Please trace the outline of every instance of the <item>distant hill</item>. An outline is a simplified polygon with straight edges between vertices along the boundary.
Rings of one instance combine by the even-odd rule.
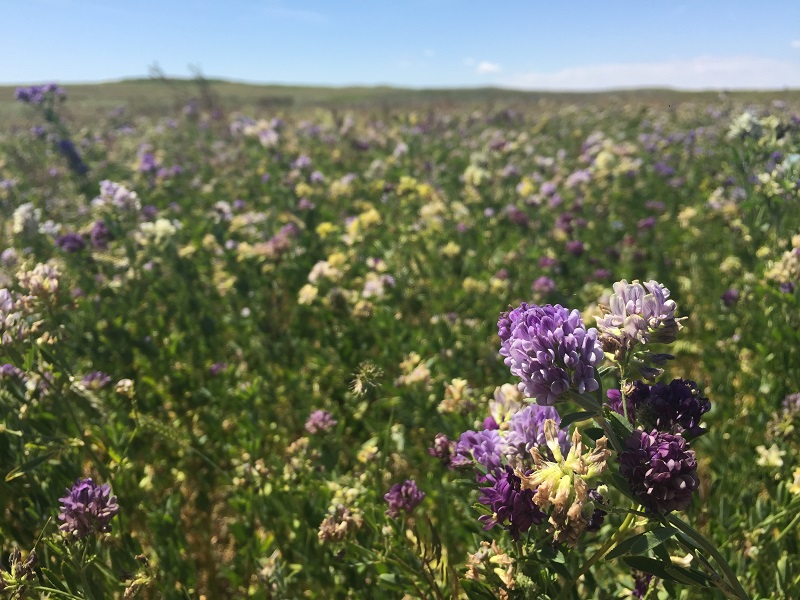
[[[105,117],[118,107],[123,107],[128,115],[160,116],[172,114],[190,102],[219,106],[228,111],[236,110],[251,114],[317,107],[330,108],[369,108],[377,110],[396,108],[427,109],[437,106],[472,105],[493,108],[521,106],[542,103],[574,103],[579,105],[633,102],[663,106],[685,102],[719,102],[721,93],[717,91],[691,92],[666,89],[641,89],[594,92],[553,92],[512,90],[488,87],[460,89],[411,89],[386,86],[366,87],[330,87],[283,85],[260,85],[234,82],[217,79],[170,79],[132,79],[96,84],[66,84],[69,117],[79,124],[87,124],[100,117]],[[14,99],[15,86],[0,86],[0,130],[27,123],[31,116],[29,111]],[[727,98],[745,102],[762,103],[777,99],[800,105],[800,90],[724,92]]]

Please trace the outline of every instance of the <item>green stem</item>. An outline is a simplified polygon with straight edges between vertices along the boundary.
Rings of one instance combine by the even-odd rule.
[[[784,528],[774,541],[778,542],[790,531],[800,522],[800,513],[798,513],[785,529]]]
[[[590,558],[564,587],[555,600],[566,600],[578,580],[584,575],[604,556],[618,543],[622,540],[634,519],[634,513],[629,513],[619,528]]]
[[[690,525],[675,515],[671,514],[666,517],[666,520],[677,528],[682,532],[696,544],[698,548],[703,550],[713,557],[722,571],[728,584],[736,597],[742,600],[749,600],[750,597],[741,585],[736,575],[716,547]]]

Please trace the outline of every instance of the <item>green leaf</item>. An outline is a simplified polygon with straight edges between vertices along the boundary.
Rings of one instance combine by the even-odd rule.
[[[39,465],[47,461],[58,454],[62,450],[59,448],[41,455],[40,455],[23,464],[11,470],[5,477],[5,481],[8,482],[19,477],[21,477],[27,474],[33,470]]]
[[[580,411],[576,412],[570,413],[562,417],[560,427],[565,428],[572,424],[572,423],[584,421],[592,418],[595,414],[588,411]]]
[[[659,560],[642,556],[626,556],[622,559],[627,565],[634,569],[652,574],[659,578],[687,585],[702,587],[709,587],[709,581],[707,577],[699,571],[686,569],[673,564],[665,563]]]
[[[662,544],[676,534],[678,530],[671,526],[660,526],[650,531],[639,534],[625,540],[619,544],[606,555],[606,559],[613,559],[625,555],[641,555]]]

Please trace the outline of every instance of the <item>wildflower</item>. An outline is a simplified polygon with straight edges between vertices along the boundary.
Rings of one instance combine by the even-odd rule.
[[[772,444],[771,448],[767,448],[763,445],[756,446],[756,450],[759,456],[755,462],[760,466],[765,467],[778,468],[782,467],[784,463],[783,458],[786,454],[786,451],[780,449],[776,444]]]
[[[541,523],[548,516],[533,503],[533,490],[521,488],[521,480],[507,464],[499,476],[491,475],[487,478],[492,485],[482,489],[483,494],[478,501],[492,510],[492,514],[482,515],[478,520],[484,523],[484,529],[488,530],[499,524],[505,526],[515,541],[519,539],[520,534],[529,530],[532,525]]]
[[[358,530],[363,524],[363,519],[356,509],[352,509],[340,504],[332,509],[320,525],[318,533],[318,538],[321,543],[326,543],[343,541],[350,534]]]
[[[425,497],[425,493],[419,490],[414,480],[406,480],[403,484],[397,483],[384,495],[384,500],[390,505],[386,511],[386,515],[392,518],[396,518],[402,512],[410,513],[414,508],[420,504]]]
[[[449,464],[453,444],[445,434],[437,433],[434,439],[432,446],[428,448],[428,452],[430,455],[439,459],[445,464]]]
[[[721,297],[722,301],[726,307],[730,307],[734,305],[739,300],[740,294],[739,290],[735,288],[730,288],[723,293]]]
[[[24,598],[27,584],[36,578],[35,568],[37,563],[37,556],[35,550],[32,549],[24,561],[22,559],[22,554],[19,548],[16,546],[9,556],[9,571],[5,571],[0,567],[0,593],[10,594],[11,598]]]
[[[501,429],[508,429],[511,418],[522,408],[522,403],[523,397],[516,385],[506,383],[495,388],[493,399],[489,401],[489,406],[490,416],[497,426]]]
[[[612,353],[618,358],[638,343],[645,344],[651,342],[668,344],[674,342],[678,331],[682,328],[681,319],[675,319],[676,302],[669,300],[670,292],[665,286],[653,280],[641,284],[636,279],[632,283],[622,280],[613,285],[614,293],[610,296],[609,306],[600,306],[604,316],[596,318],[604,351]]]
[[[216,376],[223,372],[228,368],[228,364],[224,362],[217,362],[209,365],[209,372],[212,376]]]
[[[89,169],[80,155],[73,141],[64,137],[56,142],[56,148],[66,159],[71,170],[78,175],[84,175],[88,173]]]
[[[577,429],[573,432],[572,444],[566,456],[562,452],[558,434],[558,426],[554,420],[549,419],[544,422],[545,442],[553,457],[552,461],[546,460],[536,447],[531,450],[535,468],[529,473],[516,472],[522,481],[521,488],[534,491],[533,501],[543,511],[551,509],[549,521],[555,541],[574,545],[581,533],[592,524],[599,496],[591,492],[590,484],[607,470],[607,460],[611,453],[607,448],[607,438],[603,437],[596,441],[595,448],[584,450],[581,434]]]
[[[111,530],[110,521],[120,510],[115,497],[111,495],[111,489],[109,484],[97,485],[90,479],[78,480],[68,491],[68,495],[58,499],[63,504],[58,519],[65,522],[60,526],[60,530],[78,539],[84,538],[96,532],[104,533]]]
[[[548,293],[552,292],[556,289],[556,285],[554,281],[550,278],[546,276],[541,276],[535,280],[532,285],[532,291],[540,293]]]
[[[309,416],[305,424],[305,430],[312,434],[329,432],[331,430],[337,425],[338,421],[334,419],[331,413],[323,410],[315,410]]]
[[[80,234],[72,232],[60,236],[57,240],[57,245],[64,251],[68,253],[77,253],[85,247],[85,242]]]
[[[111,377],[108,375],[100,371],[95,371],[85,375],[80,382],[88,389],[97,390],[105,388],[111,381]]]
[[[90,239],[94,248],[101,250],[106,250],[109,241],[113,238],[104,221],[100,220],[93,224],[90,234]]]
[[[707,431],[699,425],[700,419],[711,407],[709,400],[704,397],[697,384],[692,380],[675,379],[668,384],[658,383],[650,387],[647,395],[638,399],[638,420],[646,427],[674,433],[680,433],[693,437],[703,434]]]
[[[37,208],[31,203],[23,203],[14,210],[12,217],[12,230],[14,234],[32,235],[38,232],[41,218],[41,210]]]
[[[502,463],[502,455],[503,441],[498,431],[494,429],[486,429],[478,432],[470,430],[462,433],[452,453],[451,466],[455,468],[473,465],[477,463],[483,466],[489,472],[500,468]]]
[[[44,103],[48,100],[59,100],[64,99],[66,95],[63,89],[55,83],[31,86],[29,87],[20,87],[15,90],[15,99],[23,103],[33,105],[40,105]]]
[[[640,599],[646,596],[654,576],[648,573],[638,573],[634,580],[634,589],[632,593],[632,596]]]
[[[517,456],[521,458],[529,458],[531,450],[546,445],[546,440],[544,430],[544,424],[547,419],[551,419],[558,425],[561,419],[554,407],[548,406],[530,405],[515,413],[508,425],[508,432],[505,438],[504,455],[512,457]],[[569,451],[568,431],[559,429],[557,433],[559,444],[563,452]]]
[[[542,307],[522,303],[518,308],[502,314],[498,322],[501,347],[500,353],[513,374],[521,378],[520,390],[540,404],[551,405],[564,399],[567,392],[574,390],[581,394],[598,389],[599,384],[595,378],[594,369],[604,356],[597,337],[597,330],[593,328],[587,330],[577,310],[570,312],[559,305]]]
[[[459,378],[454,378],[449,384],[445,384],[445,391],[444,398],[439,404],[437,408],[438,412],[443,413],[464,413],[469,412],[474,406],[473,397],[473,390],[468,384],[467,380]]]
[[[47,264],[39,263],[30,271],[21,271],[17,273],[17,276],[20,286],[26,289],[30,295],[42,298],[52,298],[57,294],[59,287],[59,281],[60,273],[54,266]]]
[[[626,448],[619,456],[621,474],[627,479],[632,491],[643,505],[653,512],[670,512],[676,510],[684,510],[691,502],[692,493],[699,485],[695,452],[689,449],[686,440],[679,434],[666,433],[653,430],[649,433],[637,428],[626,441]]]

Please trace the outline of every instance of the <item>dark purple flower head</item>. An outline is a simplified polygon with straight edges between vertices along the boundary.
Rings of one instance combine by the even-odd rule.
[[[632,491],[643,505],[653,512],[668,512],[686,509],[691,502],[692,494],[699,484],[695,454],[682,436],[665,433],[654,430],[649,433],[637,428],[626,441],[626,448],[619,456],[621,474],[629,483]]]
[[[668,384],[658,383],[650,387],[649,394],[644,398],[638,401],[638,410],[637,419],[646,427],[674,433],[682,433],[691,437],[699,436],[707,431],[699,425],[702,415],[709,411],[711,406],[710,402],[703,394],[696,382],[689,380],[675,379]]]
[[[439,458],[444,464],[449,464],[452,448],[452,443],[447,436],[441,433],[437,433],[434,439],[433,444],[428,450],[429,454],[434,457]]]
[[[309,433],[314,434],[327,432],[334,428],[337,425],[338,421],[334,419],[331,413],[323,410],[315,410],[309,416],[305,424],[305,428]]]
[[[710,401],[704,397],[696,382],[690,380],[676,379],[668,384],[660,383],[650,386],[641,381],[635,381],[627,385],[625,390],[628,416],[631,424],[640,424],[648,430],[655,429],[663,432],[678,433],[691,437],[696,437],[707,432],[700,425],[701,416],[710,410]],[[619,414],[623,414],[620,390],[611,389],[607,393],[610,408]]]
[[[482,495],[478,501],[492,510],[492,514],[484,515],[478,518],[484,525],[484,530],[488,530],[499,524],[505,527],[515,541],[519,539],[520,534],[529,530],[532,525],[542,523],[548,516],[533,503],[534,492],[529,489],[521,490],[521,478],[516,475],[511,467],[506,465],[503,471],[491,475],[486,479],[492,486],[482,488]]]
[[[86,388],[93,390],[98,390],[106,387],[111,381],[111,377],[108,375],[100,371],[94,371],[84,376],[81,381]]]
[[[410,513],[414,508],[420,504],[425,497],[425,493],[419,490],[414,480],[407,480],[403,483],[395,484],[384,496],[384,500],[388,503],[389,507],[385,514],[392,518],[396,518],[402,512]]]
[[[76,481],[66,496],[58,499],[62,505],[58,519],[65,522],[60,526],[60,530],[78,539],[84,538],[96,532],[104,533],[110,531],[110,521],[120,510],[115,497],[111,495],[111,489],[109,484],[97,485],[90,478]]]
[[[538,404],[551,405],[565,398],[570,389],[582,393],[595,391],[599,386],[593,370],[605,356],[597,338],[597,329],[586,329],[577,310],[569,311],[559,305],[546,305],[542,307],[523,303],[519,307],[501,315],[498,326],[501,348],[500,353],[513,374],[521,378],[520,390],[529,397],[535,398]]]
[[[740,296],[740,292],[735,288],[730,288],[723,293],[721,297],[722,301],[726,307],[730,307],[734,305],[738,301]]]
[[[56,148],[66,159],[71,170],[78,175],[86,175],[89,170],[80,155],[73,141],[65,138],[66,139],[61,139],[56,142]]]
[[[90,233],[90,238],[93,246],[99,250],[104,250],[107,248],[108,242],[113,238],[104,221],[100,220],[95,222]]]
[[[483,466],[489,472],[501,467],[503,442],[498,430],[486,429],[478,432],[469,430],[463,433],[456,444],[451,459],[451,466],[455,468],[468,466],[472,466],[477,463]]]
[[[632,593],[633,597],[640,599],[646,596],[654,576],[648,573],[638,573],[634,579],[634,589]]]
[[[59,236],[56,242],[61,249],[68,253],[77,253],[85,247],[85,242],[80,234],[74,232],[70,232],[63,235]]]

